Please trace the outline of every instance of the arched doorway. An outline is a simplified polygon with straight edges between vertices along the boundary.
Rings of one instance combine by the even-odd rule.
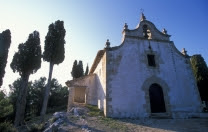
[[[151,85],[149,89],[150,104],[151,108],[151,112],[154,113],[161,113],[166,112],[166,110],[165,105],[163,92],[161,86],[155,83]]]

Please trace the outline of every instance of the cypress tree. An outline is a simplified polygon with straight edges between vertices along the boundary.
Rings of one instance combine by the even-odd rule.
[[[6,30],[1,33],[0,34],[0,87],[1,87],[3,83],[3,79],[5,72],[5,68],[7,63],[8,53],[10,47],[11,41],[11,35],[10,30]]]
[[[82,61],[79,61],[78,66],[78,77],[82,77],[84,74],[83,65]]]
[[[191,63],[195,78],[196,78],[197,84],[199,90],[200,96],[202,101],[208,101],[208,69],[206,63],[201,55],[197,54],[199,55],[193,55],[191,58]]]
[[[37,71],[41,66],[41,48],[40,43],[39,32],[35,31],[29,35],[28,39],[25,43],[19,44],[18,49],[20,50],[14,54],[12,62],[10,65],[13,72],[19,72],[19,74],[21,77],[21,85],[19,91],[17,100],[16,105],[16,112],[14,124],[17,126],[21,125],[23,123],[25,110],[26,102],[27,90],[28,82],[30,74],[36,73]]]
[[[85,71],[85,76],[88,75],[89,70],[88,63]]]
[[[56,21],[56,22],[49,25],[48,32],[45,38],[45,44],[44,48],[43,57],[44,61],[50,62],[49,63],[49,75],[47,85],[45,89],[44,96],[44,98],[41,113],[42,118],[41,119],[43,122],[47,107],[48,101],[51,84],[52,75],[54,64],[59,64],[63,62],[65,57],[65,50],[64,46],[65,42],[65,34],[66,32],[64,26],[64,22],[59,20]]]
[[[77,65],[78,67],[77,60],[75,60],[73,64],[73,65],[72,69],[71,74],[73,78],[73,79],[78,78],[78,73],[77,72],[78,70]]]

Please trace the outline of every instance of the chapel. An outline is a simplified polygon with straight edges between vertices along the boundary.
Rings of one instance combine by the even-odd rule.
[[[72,107],[74,103],[82,103],[95,105],[104,112],[105,117],[126,118],[135,118],[157,116],[165,116],[173,118],[181,118],[190,117],[202,111],[200,96],[191,66],[190,62],[190,58],[185,49],[181,52],[175,47],[174,42],[170,40],[170,36],[164,28],[161,32],[158,30],[153,23],[147,20],[143,13],[142,13],[139,24],[137,25],[135,29],[129,29],[127,24],[125,24],[122,33],[122,40],[121,44],[112,48],[108,39],[103,50],[98,51],[90,70],[89,75],[76,79],[68,81],[66,83],[70,90],[68,104],[68,110]]]

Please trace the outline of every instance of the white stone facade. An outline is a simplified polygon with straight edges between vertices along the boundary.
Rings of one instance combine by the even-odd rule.
[[[74,88],[78,85],[83,85],[87,87],[87,91],[86,96],[93,96],[95,97],[90,97],[91,101],[86,101],[86,103],[97,105],[102,110],[106,116],[111,117],[123,118],[130,117],[134,118],[139,117],[149,117],[153,112],[153,106],[150,100],[150,96],[153,97],[150,93],[150,87],[160,87],[162,91],[165,109],[164,113],[174,118],[191,116],[191,112],[195,114],[201,112],[201,102],[199,94],[188,56],[181,53],[175,47],[173,42],[169,40],[170,35],[168,35],[166,31],[161,32],[150,22],[146,20],[143,15],[140,24],[133,30],[129,30],[126,24],[123,31],[122,45],[110,48],[109,45],[103,50],[99,51],[91,68],[89,76],[84,78],[91,78],[91,84],[93,81],[93,86],[89,83],[83,83],[90,79],[80,79],[83,81],[70,81],[74,83],[65,83],[69,86]],[[153,56],[153,62],[149,61],[151,60],[147,55]]]

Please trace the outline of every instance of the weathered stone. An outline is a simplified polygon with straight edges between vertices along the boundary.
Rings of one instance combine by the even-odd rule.
[[[165,109],[160,112],[164,112],[174,118],[185,118],[197,113],[200,115],[201,110],[201,103],[195,79],[191,67],[189,58],[187,54],[183,54],[177,49],[172,41],[170,41],[170,35],[167,34],[166,30],[162,32],[159,31],[152,22],[148,21],[143,14],[142,18],[135,30],[123,30],[122,45],[114,47],[109,47],[99,51],[90,70],[90,75],[79,79],[67,82],[66,84],[74,89],[82,86],[86,87],[86,103],[96,105],[102,110],[103,110],[105,115],[109,117],[117,117],[121,118],[126,117],[149,117],[154,112],[153,108],[162,106],[157,104],[163,103]],[[150,87],[161,89],[162,92],[154,91],[152,96],[150,93]],[[151,98],[157,99],[156,104],[151,102]],[[154,98],[153,94],[160,95],[159,97]],[[70,98],[73,99],[74,95]]]

